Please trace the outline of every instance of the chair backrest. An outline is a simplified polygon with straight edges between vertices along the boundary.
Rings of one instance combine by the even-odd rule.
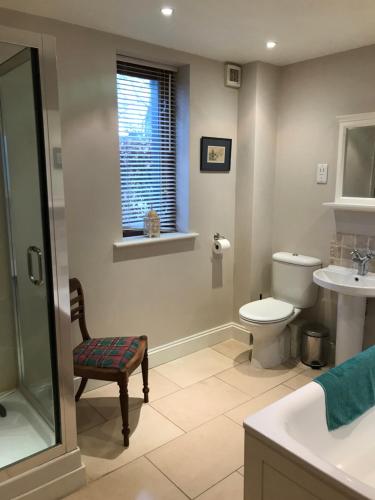
[[[79,321],[79,325],[83,340],[87,340],[91,338],[88,332],[86,324],[85,316],[85,312],[84,295],[82,286],[80,282],[77,278],[71,278],[69,281],[70,292],[71,320],[72,323],[77,320]]]

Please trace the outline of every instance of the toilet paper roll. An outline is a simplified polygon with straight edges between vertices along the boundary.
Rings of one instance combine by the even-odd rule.
[[[213,248],[212,246],[213,252],[214,254],[221,255],[223,254],[223,251],[228,250],[231,246],[229,240],[223,238],[221,239],[215,240],[213,243]]]

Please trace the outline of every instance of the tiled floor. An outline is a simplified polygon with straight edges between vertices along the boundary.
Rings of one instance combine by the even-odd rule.
[[[310,381],[317,373],[301,365],[281,367],[266,371],[249,364],[249,346],[232,339],[222,343],[150,370],[150,404],[142,405],[142,383],[140,374],[132,376],[129,384],[131,437],[129,449],[122,448],[121,423],[117,386],[113,384],[85,393],[77,407],[79,442],[89,481],[88,486],[70,496],[70,500],[100,499],[113,500],[133,500],[137,499],[162,500],[196,499],[203,500],[243,500],[243,455],[244,433],[242,426],[244,418],[292,392]]]

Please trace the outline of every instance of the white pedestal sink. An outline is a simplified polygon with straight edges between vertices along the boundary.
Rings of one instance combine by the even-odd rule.
[[[343,267],[330,265],[330,266],[315,271],[313,275],[313,279],[316,284],[324,288],[334,291],[338,293],[337,323],[336,342],[336,352],[335,361],[337,365],[345,361],[361,351],[362,349],[365,315],[367,297],[375,297],[375,273],[369,273],[364,276],[359,276],[357,270]]]

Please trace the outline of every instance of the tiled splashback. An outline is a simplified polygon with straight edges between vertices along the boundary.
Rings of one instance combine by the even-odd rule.
[[[362,252],[363,252],[369,249],[375,252],[375,236],[370,236],[358,234],[340,233],[336,233],[333,237],[330,246],[330,264],[339,265],[346,267],[355,267],[355,264],[352,262],[350,252],[355,248]],[[375,272],[375,259],[369,263],[369,269],[371,272]]]

